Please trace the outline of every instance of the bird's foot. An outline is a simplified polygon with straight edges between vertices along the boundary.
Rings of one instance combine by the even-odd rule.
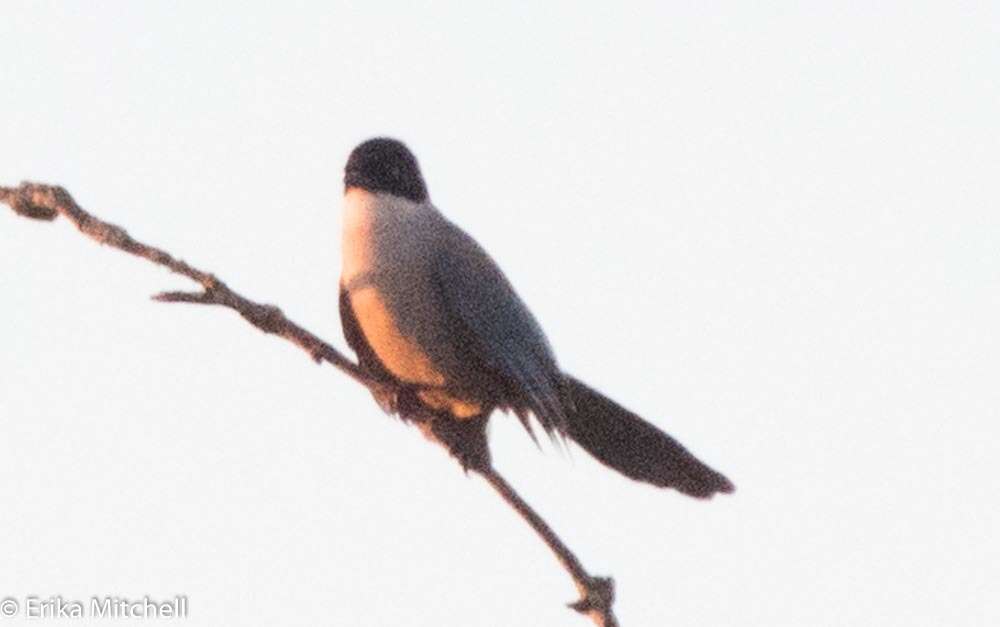
[[[486,439],[485,427],[487,418],[482,416],[470,419],[459,420],[449,416],[439,416],[429,421],[420,423],[420,427],[426,437],[442,445],[454,459],[458,461],[466,473],[470,471],[483,471],[489,468],[491,464],[491,460]]]
[[[385,413],[392,415],[398,413],[399,407],[399,395],[397,390],[386,387],[385,388],[371,387],[371,393],[376,402]]]

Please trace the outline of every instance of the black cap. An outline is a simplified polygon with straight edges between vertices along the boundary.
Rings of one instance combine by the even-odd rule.
[[[428,199],[427,189],[415,157],[402,142],[389,138],[373,138],[358,145],[352,152],[346,164],[344,182],[345,188],[356,187],[371,192],[385,192],[417,202],[422,202]]]

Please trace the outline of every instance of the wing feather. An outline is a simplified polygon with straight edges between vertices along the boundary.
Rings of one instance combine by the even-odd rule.
[[[475,240],[445,219],[444,238],[433,264],[434,282],[438,288],[445,308],[461,337],[472,345],[467,348],[480,362],[507,382],[512,398],[502,399],[502,404],[517,410],[529,409],[549,433],[554,429],[563,430],[565,419],[561,375],[552,351],[541,328],[497,265]]]

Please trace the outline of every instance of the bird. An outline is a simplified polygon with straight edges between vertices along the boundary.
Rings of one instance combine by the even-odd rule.
[[[561,369],[544,331],[495,261],[472,237],[450,220],[432,203],[417,158],[401,140],[377,136],[354,147],[345,165],[342,225],[342,267],[339,285],[339,309],[345,339],[357,356],[360,369],[378,385],[371,388],[377,402],[387,412],[421,424],[426,434],[446,447],[467,472],[491,467],[486,425],[496,410],[514,414],[537,443],[530,416],[556,441],[572,440],[603,464],[636,481],[674,490],[699,499],[735,490],[728,478],[699,460],[673,437]]]

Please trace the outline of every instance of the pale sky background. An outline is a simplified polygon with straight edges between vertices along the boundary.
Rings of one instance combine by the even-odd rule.
[[[820,2],[745,5],[567,3],[471,9],[466,3],[414,6],[265,3],[4,3],[0,25],[0,185],[30,179],[61,184],[87,209],[219,276],[250,298],[280,305],[290,317],[344,348],[337,311],[342,163],[355,143],[378,133],[398,136],[417,152],[436,204],[491,251],[542,323],[564,367],[658,424],[734,480],[738,492],[706,503],[627,481],[576,450],[537,450],[512,417],[494,416],[491,439],[497,465],[595,572],[618,581],[618,614],[624,626],[986,626],[1000,622],[1000,500],[997,496],[1000,385],[1000,7],[997,3],[903,3],[831,8]],[[381,413],[364,389],[283,341],[261,335],[228,310],[150,302],[151,293],[192,286],[141,260],[99,247],[67,225],[28,222],[2,207],[0,224],[0,597],[189,596],[189,625],[587,625],[563,606],[576,592],[548,551],[481,479],[469,477],[416,431]]]

